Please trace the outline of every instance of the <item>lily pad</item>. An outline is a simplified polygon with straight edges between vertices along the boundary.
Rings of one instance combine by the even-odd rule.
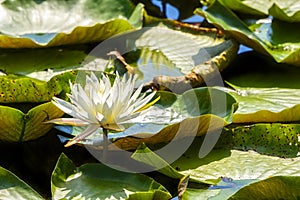
[[[53,96],[59,96],[62,98],[66,98],[66,93],[69,89],[69,82],[75,79],[76,72],[72,71],[61,74],[54,77],[49,81],[45,82],[26,77],[14,76],[16,75],[1,76],[0,79],[1,84],[0,91],[0,96],[1,104],[0,108],[1,118],[0,123],[1,127],[0,134],[0,139],[4,141],[15,142],[22,142],[35,139],[44,135],[54,126],[54,125],[43,123],[50,120],[61,117],[64,113],[50,102],[49,102]]]
[[[66,72],[58,75],[49,80],[48,82],[42,81],[32,78],[21,76],[14,75],[0,76],[0,100],[1,104],[6,103],[23,103],[21,102],[34,103],[45,102],[50,101],[53,96],[60,96],[65,99],[65,93],[69,91],[69,82],[75,80],[77,71],[69,71],[71,72]]]
[[[233,122],[236,123],[263,122],[288,122],[299,121],[300,119],[299,111],[300,107],[300,96],[298,95],[300,91],[299,89],[281,88],[246,88],[235,86],[230,84],[235,90],[224,88],[220,88],[230,93],[238,102],[239,106],[233,117]]]
[[[251,184],[246,187],[243,188],[233,195],[232,198],[243,199],[243,198],[252,199],[257,199],[257,197],[265,199],[284,199],[286,198],[295,199],[299,198],[300,194],[300,177],[298,176],[279,176],[275,177],[272,177],[265,180],[261,181]]]
[[[208,189],[196,189],[189,188],[183,195],[184,199],[189,199],[196,196],[200,199],[225,199],[243,197],[247,196],[247,199],[257,199],[256,194],[260,193],[269,200],[276,197],[281,198],[286,197],[286,192],[292,195],[299,195],[299,188],[297,184],[299,177],[299,170],[298,166],[300,162],[299,157],[292,159],[287,159],[262,155],[252,152],[246,152],[231,150],[231,155],[197,167],[194,169],[185,170],[180,172],[181,173],[200,180],[211,179],[216,179],[221,177],[221,181],[217,184],[213,185]],[[177,161],[177,165],[181,163],[183,169],[185,164],[182,161]],[[207,156],[216,156],[213,153]],[[282,188],[283,189],[275,190],[273,188]],[[205,158],[209,160],[214,158]],[[187,157],[192,155],[186,154]],[[296,182],[292,182],[293,179]],[[262,187],[264,192],[262,193]]]
[[[281,158],[258,154],[258,153],[250,151],[246,152],[234,150],[231,150],[231,155],[222,159],[199,166],[192,170],[187,170],[180,172],[186,175],[189,175],[194,178],[199,180],[216,179],[222,177],[226,177],[231,178],[234,180],[246,180],[253,179],[262,180],[270,177],[271,176],[300,176],[300,171],[298,167],[300,162],[300,158]],[[185,164],[186,163],[181,163],[183,169]]]
[[[1,127],[0,134],[0,140],[11,142],[22,142],[26,141],[33,140],[46,134],[54,125],[44,123],[50,120],[61,117],[64,113],[54,105],[50,102],[48,102],[35,107],[31,109],[28,113],[24,113],[17,109],[7,106],[0,106],[0,123]]]
[[[148,200],[155,199],[170,199],[171,196],[164,187],[147,176],[141,174],[125,173],[127,172],[118,171],[101,164],[86,164],[76,168],[72,161],[63,154],[62,154],[59,159],[51,177],[51,181],[52,197],[55,199],[61,199],[65,198],[69,199],[78,198],[88,199],[92,198],[107,199],[144,199]]]
[[[300,145],[299,136],[300,126],[297,124],[280,124],[278,123],[266,124],[258,123],[260,124],[246,125],[234,125],[234,124],[224,128],[224,130],[218,142],[222,143],[222,146],[226,146],[229,148],[243,150],[253,150],[259,153],[264,154],[282,157],[296,157],[300,151],[299,147]]]
[[[300,16],[299,1],[295,0],[284,1],[276,0],[263,0],[259,1],[251,0],[244,1],[238,0],[219,0],[220,3],[228,8],[237,12],[240,14],[242,13],[246,14],[259,16],[263,17],[267,15],[270,15],[275,18],[278,19],[289,22],[300,22]],[[208,1],[203,1],[208,5],[212,4],[212,3],[216,0],[206,0]]]
[[[273,2],[272,0],[271,1],[267,0],[266,1],[262,0],[263,1],[247,0],[246,1],[240,0],[219,0],[220,3],[230,9],[236,11],[240,13],[244,13],[252,15],[264,16],[268,14],[268,10],[271,6]],[[210,5],[214,3],[215,0],[204,0],[203,3],[204,1],[206,5]]]
[[[290,191],[293,195],[298,193],[298,186],[294,187],[294,184],[288,180],[298,181],[299,173],[299,168],[300,158],[281,158],[263,155],[257,153],[252,151],[248,151],[226,150],[225,146],[213,149],[205,158],[199,158],[199,149],[201,138],[196,138],[192,146],[182,156],[182,157],[170,165],[160,168],[164,160],[149,149],[144,147],[139,148],[132,157],[139,161],[150,165],[169,177],[176,179],[186,176],[190,176],[190,181],[187,188],[182,197],[184,199],[225,199],[232,197],[236,194],[247,195],[243,192],[254,189],[260,192],[258,185],[263,185],[269,183],[275,187],[283,186],[285,191]],[[201,183],[212,184],[208,187],[202,186],[192,184],[192,183]],[[274,194],[266,193],[265,196],[279,195],[283,194],[280,192],[274,192]]]
[[[300,7],[299,9],[300,4],[298,0],[283,1],[276,0],[272,6],[272,7],[269,8],[269,12],[273,17],[284,21],[296,23],[294,22],[300,22]]]
[[[225,30],[225,32],[231,35],[241,43],[252,48],[261,53],[269,55],[274,58],[278,62],[283,63],[287,63],[299,66],[299,61],[298,57],[300,46],[299,40],[295,39],[299,36],[299,30],[294,28],[296,24],[287,22],[283,22],[279,20],[265,17],[259,19],[252,17],[241,18],[237,15],[231,10],[227,7],[223,5],[217,0],[205,10],[197,9],[195,12],[203,16],[211,23],[220,28]],[[286,34],[288,33],[289,37],[287,39]],[[284,34],[283,34],[282,30],[284,30]]]
[[[163,21],[160,25],[148,23],[150,27],[144,27],[143,29],[119,35],[103,42],[91,51],[91,54],[98,56],[105,55],[109,52],[118,50],[120,55],[124,55],[125,60],[133,69],[136,74],[140,75],[140,82],[152,85],[161,90],[168,89],[177,93],[182,93],[194,87],[203,85],[204,83],[208,84],[217,75],[221,80],[219,72],[226,68],[237,54],[238,46],[235,41],[227,38],[228,37],[215,29],[207,29],[197,28],[183,24],[179,26],[173,22],[167,21]],[[220,84],[219,82],[214,84]]]
[[[300,84],[297,82],[300,78],[300,68],[296,67],[287,64],[277,63],[270,58],[253,51],[252,51],[239,54],[226,70],[226,71],[223,75],[224,80],[228,81],[228,82],[242,87],[265,88],[283,88],[300,89]]]
[[[15,175],[9,171],[1,167],[0,168],[0,198],[4,200],[14,199],[25,200],[29,199],[36,200],[43,200],[42,196],[41,196],[34,190],[31,187],[21,180]]]
[[[260,181],[252,183],[249,181],[236,181],[231,179],[225,178],[228,181],[223,181],[217,185],[212,187],[208,190],[192,189],[187,189],[184,193],[182,199],[186,200],[191,199],[209,199],[213,200],[234,199],[252,199],[254,200],[258,198],[263,199],[286,199],[287,197],[293,199],[297,199],[300,195],[299,191],[300,191],[299,183],[300,179],[296,176],[276,176],[278,177],[273,177]]]
[[[119,33],[141,27],[141,14],[137,14],[143,12],[143,5],[138,5],[135,11],[133,6],[128,0],[116,1],[100,0],[94,1],[90,0],[78,1],[63,1],[59,0],[49,1],[36,1],[32,0],[26,1],[18,1],[6,0],[1,2],[0,7],[1,13],[0,24],[0,32],[1,48],[35,48],[49,46],[55,46],[84,43],[101,41]]]
[[[60,74],[64,70],[72,68],[78,68],[81,64],[87,57],[87,53],[89,49],[88,45],[82,46],[77,45],[75,46],[66,47],[64,48],[60,47],[56,47],[37,49],[0,49],[0,70],[7,74],[11,74],[26,75],[33,72],[42,72],[46,73],[46,69],[55,70],[60,70]]]

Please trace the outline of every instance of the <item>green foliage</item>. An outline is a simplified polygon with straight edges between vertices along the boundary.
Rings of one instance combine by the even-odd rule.
[[[228,83],[230,85],[235,89],[231,90],[226,88],[221,88],[227,91],[236,99],[239,105],[238,109],[235,113],[233,119],[233,123],[263,122],[284,122],[288,121],[291,122],[300,120],[299,110],[300,106],[299,89],[281,88],[244,88],[232,85]]]
[[[32,78],[14,75],[0,76],[0,82],[1,86],[0,91],[0,101],[2,104],[9,103],[14,103],[29,102],[34,103],[45,102],[50,101],[53,96],[59,96],[65,99],[65,93],[69,91],[69,82],[74,82],[76,75],[75,70],[70,72],[66,72],[58,75],[54,77],[47,82],[38,80]]]
[[[298,1],[271,1],[209,0],[200,2],[208,5],[206,11],[199,8],[194,12],[205,17],[210,24],[221,29],[205,28],[206,22],[200,26],[182,23],[172,20],[157,18],[146,14],[143,5],[134,0],[137,6],[126,0],[84,0],[62,1],[26,0],[22,1],[4,0],[0,4],[0,70],[5,73],[0,78],[0,128],[1,165],[19,175],[47,198],[58,199],[169,199],[177,195],[182,199],[274,199],[299,198],[299,165],[300,100],[299,69],[293,65],[299,66],[299,31],[300,13]],[[78,81],[87,70],[103,71],[113,77],[116,70],[120,75],[127,71],[124,64],[115,59],[111,64],[107,53],[112,50],[118,50],[139,77],[139,84],[145,84],[145,89],[155,88],[160,99],[141,119],[123,132],[109,134],[112,143],[109,147],[110,155],[118,155],[120,149],[135,151],[129,160],[129,164],[149,165],[154,171],[145,175],[118,171],[99,163],[90,164],[91,159],[80,145],[63,150],[72,160],[60,152],[63,147],[55,134],[63,134],[53,129],[53,125],[45,123],[64,114],[50,102],[54,95],[66,100],[70,82]],[[41,195],[9,171],[0,167],[0,199],[42,199]],[[190,146],[179,158],[170,164],[168,158],[176,152],[171,151],[157,156],[156,151],[172,142],[179,147],[190,141]],[[179,20],[186,18],[196,6],[201,7],[200,3],[193,0],[187,5],[175,0],[166,1],[180,10]],[[42,180],[48,193],[42,190],[28,169],[37,173],[47,171],[49,180]],[[213,136],[208,140],[217,144],[205,157],[200,157],[207,136]],[[256,52],[237,56],[238,45],[236,41],[253,48]],[[102,145],[98,146],[100,134],[94,134],[85,141],[102,151]],[[209,83],[225,69],[222,75],[228,86]],[[32,158],[42,156],[50,159],[42,166]],[[74,136],[81,131],[81,127],[65,131]],[[48,134],[53,135],[45,146],[36,141],[49,139]],[[279,64],[270,59],[265,59],[266,54],[279,63],[288,63],[292,65]],[[161,14],[152,4],[151,11]],[[100,44],[97,49],[98,42],[105,42],[105,48]],[[38,151],[35,145],[42,146],[42,151]],[[58,159],[55,167],[48,163],[54,163]],[[14,163],[22,164],[14,168]],[[49,174],[53,171],[50,182]]]
[[[275,156],[286,157],[296,157],[299,151],[300,142],[298,141],[298,137],[300,137],[300,128],[299,124],[281,124],[277,123],[265,124],[258,123],[258,124],[240,126],[226,127],[224,132],[219,141],[231,148],[238,149],[246,151],[249,150],[253,150],[262,154],[266,154]]]
[[[89,198],[94,199],[98,198],[103,199],[109,198],[122,199],[142,199],[149,200],[158,198],[159,199],[169,199],[170,195],[163,186],[153,180],[145,175],[122,172],[111,168],[101,164],[86,164],[76,168],[74,164],[63,153],[59,159],[57,164],[53,172],[51,182],[52,194],[54,199],[72,198]]]
[[[230,124],[232,119],[232,115],[234,111],[236,102],[232,96],[218,89],[204,87],[187,91],[181,95],[177,95],[172,93],[163,91],[156,94],[161,99],[136,123],[123,132],[117,133],[110,133],[109,137],[115,139],[112,145],[112,149],[115,145],[126,150],[133,150],[143,143],[154,146],[161,143],[167,143],[175,139],[179,139],[187,137],[192,137],[204,135],[209,131],[213,131],[218,130],[224,126]],[[99,135],[96,134],[88,139],[95,140],[99,139]],[[78,133],[78,130],[76,127],[73,131],[74,136]]]
[[[4,168],[0,167],[0,190],[1,190],[0,194],[0,198],[3,199],[16,199],[25,200],[29,199],[36,200],[42,200],[43,198],[35,191],[28,185],[12,173]]]
[[[277,62],[293,64],[299,66],[298,54],[300,45],[298,40],[299,30],[294,28],[295,26],[294,21],[289,18],[284,17],[289,22],[284,22],[280,20],[254,16],[244,16],[238,15],[230,9],[236,9],[242,12],[245,10],[245,6],[250,7],[257,12],[261,12],[259,8],[266,8],[270,1],[266,1],[258,3],[249,2],[247,6],[243,3],[229,5],[236,5],[233,7],[222,4],[217,0],[204,11],[200,9],[196,10],[197,13],[203,16],[211,23],[218,27],[222,28],[241,43],[246,45],[264,54],[268,54],[274,58]],[[275,3],[271,10],[275,17],[279,16],[281,18],[283,16],[282,11],[291,14],[297,9],[296,13],[299,13],[299,9],[298,2],[293,1],[288,3],[280,3],[282,9],[274,10],[277,8]],[[285,9],[287,6],[293,10]],[[231,2],[237,2],[236,0]]]
[[[59,96],[62,98],[66,98],[66,94],[69,90],[69,81],[74,81],[77,73],[73,71],[61,74],[54,77],[48,82],[41,81],[26,77],[21,77],[13,75],[3,76],[0,77],[1,86],[0,91],[1,98],[0,115],[0,126],[2,127],[0,131],[0,140],[12,142],[22,142],[35,139],[44,135],[53,128],[53,124],[46,124],[45,122],[62,116],[63,112],[51,103],[50,101],[53,96]]]
[[[296,176],[278,176],[276,177],[272,177],[265,180],[254,183],[247,186],[238,191],[238,192],[231,197],[233,199],[241,199],[245,198],[250,199],[257,199],[257,197],[265,199],[284,199],[288,197],[288,198],[293,199],[298,199],[300,196],[300,178]]]
[[[98,0],[96,1],[89,0],[79,1],[62,1],[58,0],[38,2],[33,0],[23,1],[16,1],[6,0],[0,3],[2,14],[0,20],[0,32],[5,33],[0,36],[1,42],[0,48],[35,48],[75,44],[81,44],[91,42],[98,42],[108,38],[116,34],[129,30],[140,27],[141,14],[136,14],[144,12],[142,6],[137,6],[135,12],[133,4],[125,0],[119,1]],[[11,26],[12,21],[16,26]]]

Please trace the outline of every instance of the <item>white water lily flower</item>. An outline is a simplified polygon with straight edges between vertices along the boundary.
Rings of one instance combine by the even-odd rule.
[[[71,94],[67,94],[70,99],[70,103],[59,98],[53,97],[53,104],[67,114],[71,115],[74,118],[62,118],[51,120],[50,122],[64,125],[81,126],[87,126],[86,130],[74,138],[64,146],[70,146],[80,141],[95,132],[100,127],[109,130],[122,131],[126,128],[121,124],[129,123],[133,119],[139,116],[141,112],[155,103],[158,99],[148,103],[156,93],[154,92],[145,97],[146,94],[141,95],[142,85],[135,90],[134,87],[137,76],[129,75],[129,77],[124,76],[121,80],[118,73],[112,86],[109,79],[105,74],[101,79],[97,78],[95,74],[91,72],[91,76],[86,76],[86,83],[84,87],[77,83],[71,84],[70,82]]]

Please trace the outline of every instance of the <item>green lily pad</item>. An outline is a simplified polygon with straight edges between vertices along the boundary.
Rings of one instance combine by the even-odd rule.
[[[299,89],[281,88],[252,88],[248,87],[246,88],[235,86],[230,84],[235,90],[224,88],[219,89],[225,90],[231,94],[238,101],[239,106],[233,117],[233,122],[236,123],[263,122],[288,122],[299,121],[300,119],[299,111],[300,107],[300,102]]]
[[[145,23],[151,27],[144,27],[143,29],[122,34],[105,41],[96,47],[91,53],[97,55],[106,55],[108,52],[118,50],[121,55],[123,55],[127,63],[133,68],[134,72],[140,76],[140,81],[145,84],[151,84],[161,90],[168,89],[177,93],[182,93],[194,87],[200,86],[208,82],[216,76],[220,76],[219,72],[226,68],[231,61],[233,60],[237,53],[238,47],[237,43],[215,29],[210,29],[198,28],[182,24],[178,29],[178,25],[171,21],[162,21],[162,23],[158,24]],[[125,69],[118,66],[117,69],[123,73]]]
[[[28,113],[24,113],[17,109],[7,106],[0,106],[0,113],[1,119],[0,126],[2,127],[0,131],[0,140],[4,141],[13,142],[22,142],[26,141],[33,140],[46,134],[54,125],[44,123],[50,120],[61,117],[64,113],[53,104],[50,102],[48,102],[37,106],[31,109]]]
[[[62,1],[58,0],[50,1],[36,1],[32,0],[26,1],[18,1],[6,0],[1,2],[0,7],[1,12],[0,27],[0,32],[1,48],[31,48],[66,45],[101,41],[119,33],[141,27],[141,14],[137,14],[143,12],[143,5],[138,5],[135,11],[133,5],[128,1],[124,0],[120,1],[114,1],[102,0],[94,1],[90,0],[78,1]]]
[[[229,148],[237,149],[242,150],[253,150],[262,154],[264,154],[282,157],[296,157],[300,150],[299,148],[300,142],[298,138],[300,137],[299,130],[300,132],[300,126],[297,124],[285,124],[274,123],[270,124],[257,124],[240,126],[236,125],[231,125],[223,129],[225,130],[218,141]]]
[[[101,164],[86,164],[76,168],[72,161],[63,154],[62,154],[59,159],[51,177],[51,182],[52,196],[54,199],[71,198],[92,199],[97,198],[102,199],[143,199],[147,200],[156,199],[170,199],[171,195],[166,190],[163,186],[156,182],[152,179],[144,175],[140,174],[126,173],[127,172],[118,171]]]
[[[242,199],[242,198],[253,199],[257,199],[257,197],[265,199],[284,199],[286,198],[295,199],[299,198],[300,194],[300,177],[294,176],[279,176],[275,177],[272,177],[265,180],[261,181],[251,184],[248,186],[243,188],[231,197],[233,198]]]
[[[133,159],[146,164],[154,168],[154,169],[170,178],[180,180],[186,176],[175,169],[163,159],[159,156],[150,150],[145,144],[141,144],[131,156]],[[200,181],[196,179],[191,178],[190,181],[194,182],[203,186],[203,187],[207,187],[209,184],[213,184],[214,182],[208,180],[204,180]]]
[[[238,181],[232,180],[224,182],[215,186],[208,190],[192,189],[187,189],[184,193],[182,199],[186,200],[191,199],[209,199],[213,200],[234,199],[252,199],[254,200],[259,198],[262,199],[284,199],[288,198],[292,199],[296,199],[300,196],[299,189],[300,189],[299,184],[300,178],[292,176],[276,176],[278,177],[273,177],[260,181],[248,184],[247,181]]]
[[[48,82],[42,81],[32,78],[21,76],[14,75],[0,76],[0,100],[1,104],[6,103],[19,103],[26,102],[31,103],[38,102],[36,103],[50,101],[53,96],[60,96],[63,98],[65,97],[65,93],[69,91],[69,82],[75,80],[77,72],[73,71],[69,71],[71,72],[66,72],[58,75],[49,80]]]
[[[300,174],[299,165],[300,161],[300,157],[292,158],[283,158],[261,155],[252,151],[245,152],[245,151],[230,150],[225,145],[214,148],[205,158],[199,158],[199,145],[204,141],[200,137],[195,139],[193,144],[190,147],[180,158],[170,165],[166,164],[166,161],[144,146],[141,146],[132,156],[134,159],[154,167],[160,172],[174,179],[179,179],[185,176],[189,176],[190,180],[189,185],[182,197],[184,199],[226,199],[240,193],[245,195],[244,190],[259,189],[255,185],[265,184],[269,182],[276,188],[281,186],[285,187],[284,191],[289,191],[288,186],[293,195],[298,193],[298,186],[295,187],[293,183],[285,180],[288,179],[298,181],[297,178]],[[201,183],[212,184],[208,187],[202,186],[192,184],[192,183]],[[271,197],[272,194],[266,192],[266,195]],[[270,177],[274,177],[275,181],[269,179]],[[279,196],[281,193],[273,193]],[[162,169],[164,163],[166,166]],[[281,177],[283,177],[281,182]]]
[[[0,168],[0,199],[6,200],[13,199],[26,200],[30,199],[35,200],[43,200],[43,198],[34,190],[28,185],[11,172],[1,167]]]
[[[269,0],[263,1],[265,0],[260,1],[250,0],[245,1],[237,0],[219,0],[220,3],[230,9],[236,11],[240,13],[244,13],[252,15],[264,16],[268,14],[268,10],[271,6],[273,1],[267,1]],[[206,5],[210,5],[214,3],[215,0],[204,0],[203,3],[204,1]]]
[[[194,178],[199,178],[199,180],[212,179],[216,179],[221,177],[221,181],[207,189],[202,189],[188,188],[183,195],[183,199],[190,199],[196,196],[199,199],[226,199],[237,198],[239,199],[247,196],[247,199],[255,199],[262,196],[267,199],[282,198],[289,196],[295,196],[299,195],[299,188],[297,184],[299,177],[299,170],[298,166],[300,162],[299,157],[292,159],[286,159],[262,155],[252,152],[246,152],[231,150],[231,156],[226,157],[209,162],[192,169],[181,171],[181,174],[189,175]],[[180,160],[172,166],[181,165],[182,169],[187,161],[187,160]],[[212,160],[217,155],[212,152],[206,159]],[[190,154],[186,154],[186,157],[191,156]],[[274,188],[283,188],[277,190]],[[191,157],[190,160],[195,159]]]
[[[299,40],[297,40],[299,34],[299,30],[294,28],[297,24],[286,22],[281,21],[276,19],[266,18],[262,18],[258,19],[253,17],[252,18],[246,17],[247,18],[242,18],[238,16],[231,10],[227,7],[223,5],[217,0],[205,10],[197,9],[195,12],[203,16],[211,23],[220,28],[225,30],[225,32],[233,36],[239,42],[254,49],[259,52],[265,54],[269,55],[274,58],[278,62],[283,63],[287,63],[299,66],[299,61],[298,57],[300,46]],[[287,34],[290,37],[286,37]]]
[[[275,18],[278,19],[289,22],[300,22],[300,16],[299,1],[295,0],[284,1],[276,0],[263,0],[259,1],[251,0],[244,1],[238,0],[219,0],[220,3],[226,7],[237,12],[241,14],[242,13],[252,15],[261,16],[263,17],[267,15],[270,15]],[[205,3],[208,5],[212,4],[215,0],[207,0]]]
[[[1,84],[0,91],[0,96],[1,104],[0,108],[1,118],[0,126],[2,127],[0,131],[0,140],[12,142],[22,142],[35,139],[42,136],[48,132],[53,126],[52,124],[47,124],[44,122],[61,117],[64,113],[50,102],[53,96],[58,96],[62,98],[66,98],[66,93],[69,89],[69,81],[73,81],[76,76],[76,72],[72,71],[73,72],[67,72],[53,77],[50,81],[46,82],[26,77],[14,76],[16,75],[1,76],[0,79]]]
[[[298,81],[300,78],[300,68],[285,64],[277,63],[270,58],[253,51],[249,51],[238,55],[234,61],[230,65],[224,74],[223,78],[230,83],[243,87],[264,88],[277,88],[275,87],[283,88],[300,89],[300,85]]]
[[[226,177],[231,178],[234,180],[246,180],[253,179],[262,180],[270,177],[271,176],[299,176],[300,172],[299,168],[300,158],[282,158],[263,155],[250,151],[246,152],[234,150],[231,150],[230,156],[204,164],[193,169],[182,171],[180,172],[186,175],[189,175],[194,178],[199,180],[216,179],[220,177]],[[188,165],[188,163],[178,162],[177,163],[181,163],[181,168],[185,168],[184,165]],[[172,166],[176,166],[175,164]],[[214,156],[213,154],[210,155]]]
[[[66,47],[64,48],[60,47],[56,47],[37,49],[0,49],[0,68],[4,73],[9,74],[27,75],[28,73],[37,72],[41,72],[47,73],[46,69],[57,70],[64,70],[68,68],[72,68],[79,67],[81,63],[85,60],[87,56],[88,46],[78,45],[76,46]]]
[[[284,21],[296,23],[294,22],[300,22],[300,11],[299,7],[300,5],[299,1],[295,0],[283,1],[276,0],[272,6],[272,7],[269,8],[269,12],[273,17]]]
[[[221,177],[221,181],[217,184],[212,185],[209,189],[198,189],[188,188],[183,195],[183,199],[190,199],[196,196],[200,199],[225,199],[237,197],[241,196],[245,197],[247,194],[249,199],[257,199],[257,196],[254,197],[250,191],[253,191],[255,195],[260,192],[263,187],[264,195],[268,199],[272,199],[271,197],[277,196],[278,197],[283,195],[287,191],[291,192],[292,195],[298,194],[299,189],[297,185],[295,188],[295,182],[289,181],[286,182],[285,179],[293,180],[297,183],[300,171],[298,167],[300,162],[299,157],[292,159],[287,159],[262,155],[252,152],[246,152],[231,150],[228,157],[217,158],[215,153],[212,153],[207,156],[206,160],[211,160],[207,163],[203,163],[192,169],[188,169],[180,172],[181,174],[188,175],[198,180],[217,179]],[[184,169],[188,168],[188,160],[196,159],[200,162],[199,158],[195,158],[186,152],[185,157],[191,157],[184,160],[180,160],[173,164],[173,166],[179,168],[179,166]],[[278,190],[274,191],[274,188],[278,188],[283,187],[282,193]],[[268,182],[270,186],[274,186],[272,190],[268,190]],[[281,182],[280,180],[282,175],[283,179]],[[220,153],[221,150],[216,150]]]

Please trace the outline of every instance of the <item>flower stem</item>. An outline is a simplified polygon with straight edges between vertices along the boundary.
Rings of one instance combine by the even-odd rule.
[[[107,129],[103,128],[103,161],[105,162],[107,159],[108,145],[108,133]]]

